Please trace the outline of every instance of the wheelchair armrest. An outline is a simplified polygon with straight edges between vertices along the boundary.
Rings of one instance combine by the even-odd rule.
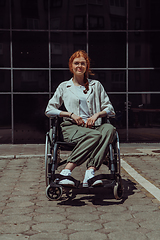
[[[114,117],[116,116],[107,116],[102,118],[102,123],[110,123],[111,120],[116,118]]]

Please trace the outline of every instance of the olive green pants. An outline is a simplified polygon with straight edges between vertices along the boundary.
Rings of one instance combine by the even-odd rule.
[[[72,162],[78,165],[80,165],[86,161],[87,160],[86,168],[92,167],[94,167],[98,170],[102,163],[108,151],[108,146],[111,142],[112,143],[115,132],[115,128],[110,124],[109,123],[105,123],[100,126],[92,128],[92,129],[76,125],[69,121],[64,121],[66,122],[61,123],[61,125],[63,137],[66,142],[70,142],[77,143],[67,160],[67,162]]]

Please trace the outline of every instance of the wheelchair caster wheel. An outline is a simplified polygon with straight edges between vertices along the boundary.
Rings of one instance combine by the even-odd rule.
[[[66,190],[66,194],[67,198],[72,198],[73,197],[73,193],[72,189],[68,189],[70,190]]]
[[[48,199],[52,201],[60,199],[62,195],[62,191],[63,192],[61,187],[51,187],[49,184],[48,187],[46,189],[46,195]]]
[[[123,192],[123,188],[121,184],[120,183],[116,183],[116,185],[114,187],[114,197],[118,200],[120,200],[122,198]]]

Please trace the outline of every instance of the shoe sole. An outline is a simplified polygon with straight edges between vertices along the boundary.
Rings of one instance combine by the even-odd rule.
[[[75,187],[75,186],[74,182],[70,181],[67,183],[68,182],[64,183],[66,182],[62,182],[66,180],[62,180],[58,182],[60,183],[59,184],[65,187]]]
[[[103,186],[103,183],[99,183],[95,184],[93,182],[92,187],[98,187]]]

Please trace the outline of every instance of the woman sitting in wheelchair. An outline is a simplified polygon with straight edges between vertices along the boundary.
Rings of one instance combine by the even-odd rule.
[[[73,169],[78,166],[87,161],[86,166],[87,168],[83,182],[83,187],[88,187],[88,180],[94,177],[95,171],[99,169],[108,151],[108,146],[112,141],[115,133],[115,129],[111,124],[107,123],[102,124],[102,117],[109,116],[114,116],[115,114],[114,110],[109,98],[102,85],[99,81],[88,79],[88,74],[93,74],[90,70],[90,61],[86,52],[82,50],[79,50],[72,55],[69,60],[69,68],[73,76],[70,80],[62,82],[57,88],[53,96],[49,101],[45,114],[49,117],[54,117],[58,115],[64,118],[64,120],[61,124],[62,131],[64,140],[67,142],[77,143],[67,160],[67,164],[60,174],[64,176],[70,176]],[[63,179],[58,183],[64,186],[69,186],[73,187],[75,183],[68,179]],[[100,180],[96,180],[92,186],[99,186],[104,183]],[[58,108],[64,103],[66,111],[62,111]]]

